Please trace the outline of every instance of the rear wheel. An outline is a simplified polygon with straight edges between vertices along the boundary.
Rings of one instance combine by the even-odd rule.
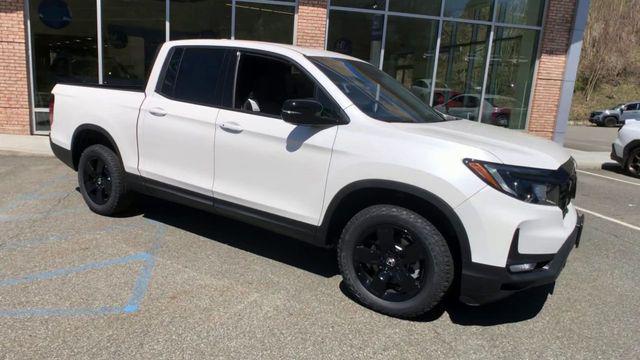
[[[631,150],[629,154],[629,156],[625,165],[625,167],[628,173],[636,177],[640,177],[640,147],[636,147],[636,148]]]
[[[346,226],[342,234],[338,248],[339,264],[343,278],[350,291],[360,302],[374,310],[388,315],[405,318],[416,317],[429,311],[441,301],[452,283],[454,272],[453,260],[447,244],[440,232],[427,220],[414,212],[400,207],[388,205],[378,205],[364,209],[353,217]]]
[[[125,181],[125,171],[117,155],[110,149],[103,145],[93,145],[84,150],[79,160],[78,173],[78,177],[79,187],[82,195],[89,208],[96,213],[109,216],[117,213],[127,208],[130,202],[130,197],[126,190]]]
[[[617,119],[614,117],[608,117],[604,119],[604,125],[607,127],[613,127],[617,125]]]

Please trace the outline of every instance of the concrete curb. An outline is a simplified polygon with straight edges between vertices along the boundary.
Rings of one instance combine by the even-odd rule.
[[[14,135],[0,134],[0,151],[4,151],[13,153],[17,153],[25,155],[50,156],[54,156],[49,144],[49,138],[45,136]]]
[[[572,149],[567,148],[567,150],[576,161],[579,169],[585,170],[589,170],[600,169],[606,164],[611,164],[616,162],[610,159],[610,152],[594,152],[584,151]]]

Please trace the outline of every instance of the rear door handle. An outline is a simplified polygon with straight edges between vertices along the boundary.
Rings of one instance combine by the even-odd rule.
[[[164,109],[160,108],[153,108],[149,110],[149,112],[150,114],[155,116],[162,117],[166,115],[167,115],[167,113]]]
[[[220,128],[229,132],[235,133],[239,133],[243,131],[243,128],[238,124],[234,122],[227,122],[220,124]]]

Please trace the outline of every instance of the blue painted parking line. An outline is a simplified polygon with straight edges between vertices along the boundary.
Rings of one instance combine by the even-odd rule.
[[[117,258],[110,259],[69,267],[39,272],[18,277],[0,280],[0,288],[43,281],[93,270],[100,270],[113,266],[127,264],[135,262],[142,262],[142,266],[139,271],[127,302],[121,306],[105,306],[93,308],[44,308],[40,307],[21,309],[0,309],[0,317],[28,317],[69,316],[91,316],[115,314],[129,314],[138,311],[147,291],[152,277],[152,273],[156,263],[155,254],[161,246],[166,230],[166,225],[152,220],[147,220],[148,223],[154,226],[154,241],[147,252],[140,252]],[[111,232],[118,227],[113,226],[108,228]]]

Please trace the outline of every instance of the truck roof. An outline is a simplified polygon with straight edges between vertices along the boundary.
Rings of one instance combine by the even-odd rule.
[[[362,60],[343,54],[335,52],[318,49],[304,47],[284,44],[258,41],[219,39],[194,39],[192,40],[182,40],[170,41],[165,44],[172,46],[186,46],[190,45],[195,46],[220,46],[262,50],[279,53],[283,53],[283,51],[290,51],[311,57],[328,57],[348,59],[356,61],[362,61]]]

